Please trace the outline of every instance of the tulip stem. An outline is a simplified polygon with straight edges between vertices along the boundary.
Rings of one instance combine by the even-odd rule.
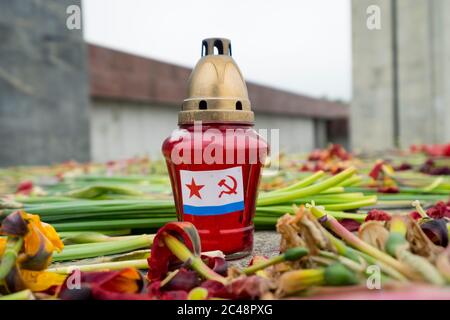
[[[399,261],[395,259],[389,255],[368,244],[360,239],[355,235],[349,231],[343,226],[333,217],[327,214],[321,209],[313,205],[309,207],[312,214],[328,228],[330,229],[339,236],[347,243],[351,246],[369,255],[394,268],[410,279],[417,279],[417,275],[410,267]]]
[[[303,247],[294,247],[296,248],[291,248],[287,250],[282,254],[257,264],[251,266],[244,269],[243,272],[244,274],[249,275],[256,273],[258,271],[279,263],[287,261],[294,261],[299,259],[305,256],[309,253],[309,250]]]
[[[172,253],[182,262],[186,264],[191,268],[196,271],[202,276],[206,279],[210,280],[214,280],[224,284],[227,282],[225,278],[215,272],[211,269],[204,263],[200,257],[196,256],[180,241],[175,237],[167,233],[164,237],[164,241],[167,246]]]
[[[108,270],[120,270],[126,268],[132,267],[143,270],[148,268],[148,259],[137,259],[135,260],[130,260],[100,263],[82,265],[78,265],[59,267],[50,268],[45,271],[61,274],[70,274],[74,269],[78,270],[82,272],[103,271]]]
[[[407,225],[401,216],[394,216],[391,221],[390,226],[390,233],[385,245],[385,249],[387,253],[408,265],[423,277],[427,281],[436,285],[444,285],[446,282],[445,278],[441,275],[436,267],[423,257],[416,255],[409,251],[409,244],[405,237],[407,230]]]
[[[153,242],[154,235],[148,235],[144,234],[136,237],[114,241],[93,243],[77,244],[65,246],[62,252],[53,254],[52,262],[81,259],[122,253],[144,248],[149,248]]]
[[[287,202],[300,198],[310,196],[321,192],[335,186],[340,183],[352,176],[356,172],[355,168],[350,167],[336,175],[316,184],[311,185],[307,187],[288,192],[277,193],[273,194],[269,193],[260,196],[257,202],[257,205],[260,206],[276,204],[280,203]]]
[[[0,296],[0,300],[33,300],[35,299],[31,291],[31,290],[28,289],[13,293],[8,295]]]
[[[6,248],[2,257],[0,265],[0,280],[2,282],[9,273],[15,264],[19,253],[22,248],[23,244],[23,237],[16,237],[8,236],[7,241]]]
[[[293,184],[286,187],[274,190],[269,192],[269,194],[271,194],[287,192],[299,189],[310,185],[316,181],[324,176],[325,172],[320,170],[313,174]]]

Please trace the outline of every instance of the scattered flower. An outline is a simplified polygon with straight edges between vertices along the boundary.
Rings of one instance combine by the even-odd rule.
[[[374,220],[375,221],[387,221],[391,220],[391,215],[388,213],[384,211],[376,209],[373,209],[369,211],[365,219],[366,222]]]
[[[87,299],[110,300],[147,300],[152,298],[146,294],[141,294],[143,287],[143,279],[139,271],[133,268],[127,268],[119,271],[89,272],[82,272],[75,270],[67,277],[58,294],[58,298],[65,300],[83,300]]]

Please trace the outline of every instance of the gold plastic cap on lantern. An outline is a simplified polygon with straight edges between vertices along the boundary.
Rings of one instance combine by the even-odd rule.
[[[201,121],[205,123],[254,123],[254,115],[252,111],[245,82],[240,70],[231,55],[232,53],[230,40],[222,38],[210,38],[202,41],[202,56],[190,75],[188,82],[188,97],[183,101],[182,110],[179,114],[179,124],[191,124],[195,121]]]

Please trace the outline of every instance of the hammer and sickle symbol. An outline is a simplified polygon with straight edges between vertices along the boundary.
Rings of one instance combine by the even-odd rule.
[[[233,183],[233,186],[228,185],[226,179],[223,179],[219,181],[218,185],[219,187],[223,187],[227,190],[222,190],[219,195],[219,198],[221,198],[223,194],[237,194],[237,182],[235,178],[233,176],[227,175],[228,179],[229,177]]]

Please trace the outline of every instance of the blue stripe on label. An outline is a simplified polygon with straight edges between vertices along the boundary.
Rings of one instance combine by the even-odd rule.
[[[200,206],[183,205],[183,209],[185,214],[198,215],[206,215],[204,216],[213,215],[217,215],[229,213],[242,210],[244,209],[244,201],[239,201],[241,202],[237,202],[224,205],[220,206],[204,206],[198,207]]]

